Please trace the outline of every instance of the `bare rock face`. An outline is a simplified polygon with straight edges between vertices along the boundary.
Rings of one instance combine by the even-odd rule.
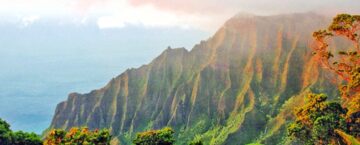
[[[238,15],[229,20],[218,30],[214,36],[197,44],[190,52],[183,48],[171,49],[169,48],[148,64],[136,69],[130,69],[113,79],[104,87],[86,94],[71,93],[67,101],[58,104],[50,128],[63,128],[67,129],[78,126],[87,126],[92,129],[99,128],[109,128],[114,136],[123,144],[129,144],[136,133],[140,131],[167,126],[173,127],[176,132],[177,144],[184,144],[196,138],[200,138],[207,144],[245,144],[256,142],[267,144],[283,143],[287,141],[284,137],[286,123],[292,119],[292,109],[303,103],[304,94],[310,91],[319,91],[335,95],[336,90],[332,84],[327,84],[320,70],[312,60],[310,45],[312,38],[312,32],[327,25],[330,19],[311,13],[270,16],[248,16]]]

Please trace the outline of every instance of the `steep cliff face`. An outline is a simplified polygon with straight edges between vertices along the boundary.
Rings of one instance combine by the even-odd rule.
[[[87,126],[91,128],[109,128],[113,134],[124,144],[129,143],[135,133],[143,130],[171,126],[176,130],[177,143],[183,144],[198,137],[207,144],[245,144],[255,142],[259,142],[267,144],[282,143],[286,141],[283,137],[286,123],[292,118],[292,108],[303,103],[303,94],[310,90],[326,92],[333,95],[335,91],[331,84],[327,84],[320,71],[311,60],[311,53],[308,47],[311,41],[311,35],[313,31],[321,28],[329,22],[326,18],[312,13],[300,14],[269,16],[250,16],[238,15],[226,22],[223,27],[218,30],[214,36],[198,44],[190,51],[183,48],[171,49],[166,50],[149,64],[136,69],[130,69],[113,79],[104,87],[86,94],[70,93],[68,100],[58,105],[50,128],[63,128],[68,129],[75,126]]]

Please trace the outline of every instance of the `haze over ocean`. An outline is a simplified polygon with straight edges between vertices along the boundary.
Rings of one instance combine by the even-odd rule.
[[[51,21],[39,21],[31,25],[25,27],[21,24],[5,23],[0,24],[0,105],[0,117],[11,123],[11,128],[15,130],[33,131],[40,133],[49,126],[56,104],[62,101],[66,100],[68,94],[72,92],[86,93],[93,89],[102,87],[112,78],[118,75],[127,69],[141,66],[143,64],[147,64],[169,46],[173,47],[185,47],[190,50],[193,45],[210,36],[210,32],[188,29],[158,28],[150,28],[133,26],[125,29],[99,29],[95,24],[79,25],[61,24]]]

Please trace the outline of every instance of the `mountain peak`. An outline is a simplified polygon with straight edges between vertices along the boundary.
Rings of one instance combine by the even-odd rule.
[[[171,48],[169,45],[166,50],[164,52],[172,53],[181,52],[188,52],[188,51],[185,47]]]
[[[236,14],[231,18],[249,18],[257,16],[257,15],[250,13],[244,12],[240,12]]]
[[[172,48],[169,46],[168,45],[167,49],[166,49],[156,58],[155,58],[153,62],[163,61],[163,59],[173,59],[177,57],[182,56],[187,53],[189,53],[189,51],[183,47],[176,48]]]
[[[230,23],[234,21],[239,21],[253,19],[270,19],[274,21],[275,21],[278,19],[293,19],[297,18],[301,19],[306,18],[320,18],[322,19],[326,17],[323,15],[319,14],[315,12],[297,13],[284,14],[266,15],[257,15],[250,13],[241,12],[239,13],[238,13],[229,19],[226,23]],[[330,18],[325,18],[327,19],[329,19]]]

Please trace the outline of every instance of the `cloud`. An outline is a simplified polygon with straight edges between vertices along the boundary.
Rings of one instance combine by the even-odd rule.
[[[81,15],[85,15],[88,11],[91,11],[91,9],[95,9],[105,5],[111,0],[74,0],[72,4],[71,2],[72,7],[74,11]]]
[[[48,18],[52,18],[65,20],[74,19],[80,19],[73,22],[78,23],[94,22],[87,19],[95,20],[100,29],[113,28],[123,28],[129,25],[136,25],[148,27],[168,27],[191,28],[214,31],[228,19],[239,12],[253,13],[259,15],[269,15],[283,13],[305,12],[310,11],[333,15],[337,13],[360,13],[360,0],[315,0],[311,1],[301,0],[59,0],[0,0],[0,21],[5,18],[7,19],[10,15],[21,16],[29,14],[33,14],[39,16],[43,19]],[[25,18],[22,21],[26,26],[32,24],[37,18]]]
[[[328,15],[334,15],[338,13],[360,13],[360,9],[358,8],[360,5],[360,0],[316,0],[312,1],[300,0],[220,0],[158,0],[129,0],[129,4],[134,7],[140,7],[150,5],[161,11],[178,15],[189,16],[196,15],[199,17],[206,18],[208,21],[197,20],[199,21],[194,21],[190,24],[195,24],[195,27],[199,27],[201,28],[208,27],[213,30],[220,26],[226,20],[236,14],[240,12],[250,13],[260,15],[271,15],[284,13],[288,13],[309,12],[309,11],[316,12]]]
[[[68,13],[69,7],[68,3],[73,0],[60,0],[62,1],[56,0],[0,0],[0,16],[10,16],[23,15],[34,14],[43,16],[47,16],[51,17],[60,15]]]
[[[40,17],[35,15],[31,16],[29,16],[23,17],[21,21],[22,21],[22,25],[25,27],[26,27],[32,24],[36,21],[40,19]]]
[[[267,15],[285,13],[301,12],[314,11],[344,11],[356,13],[360,12],[359,5],[360,7],[360,0],[315,0],[311,1],[301,0],[220,0],[179,0],[129,0],[130,4],[136,7],[146,5],[151,5],[159,9],[171,12],[178,13],[197,13],[207,15],[213,14],[214,15],[219,15],[231,13],[232,14],[239,12],[244,12]]]
[[[142,6],[134,8],[130,7],[125,7],[119,12],[109,16],[103,16],[98,19],[97,23],[99,27],[103,29],[110,28],[122,28],[128,25],[135,25],[149,27],[172,27],[187,28],[196,27],[198,21],[210,20],[201,16],[193,15],[184,15],[164,12],[157,9],[152,6]]]
[[[125,27],[125,22],[120,19],[113,16],[105,16],[98,18],[97,23],[97,24],[100,29],[115,28],[121,28]]]
[[[163,13],[168,13],[173,15],[182,20],[177,21],[190,26],[189,27],[199,28],[207,30],[215,30],[229,18],[240,12],[250,13],[258,15],[271,15],[285,13],[289,13],[310,12],[308,11],[316,12],[332,16],[338,13],[360,13],[359,5],[360,7],[360,0],[349,0],[345,1],[341,0],[316,0],[312,1],[298,0],[220,0],[150,0],[128,0],[129,7],[137,8],[146,6],[150,6]]]
[[[173,0],[128,0],[131,5],[136,7],[146,5],[151,5],[159,9],[178,13],[182,13],[213,14],[219,14],[226,13],[230,10],[231,12],[236,6],[236,1],[228,0],[218,1],[220,0],[195,0],[197,1],[191,0],[177,0],[179,1]]]

